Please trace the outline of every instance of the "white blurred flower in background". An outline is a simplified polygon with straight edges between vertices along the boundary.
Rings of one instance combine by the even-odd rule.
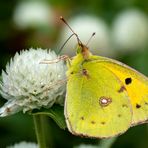
[[[148,39],[148,19],[146,15],[139,10],[137,9],[131,9],[129,10],[123,11],[122,13],[118,15],[113,24],[113,28],[112,33],[113,41],[117,49],[123,49],[123,51],[132,50],[139,50],[144,49],[145,45],[146,46]]]
[[[49,26],[52,25],[53,21],[53,13],[52,9],[49,4],[49,3],[44,0],[31,0],[27,1],[23,1],[19,2],[15,9],[13,17],[14,22],[18,28],[23,29],[25,29],[31,27]]]
[[[63,95],[65,91],[65,84],[61,83],[65,78],[65,66],[63,61],[57,62],[59,63],[45,64],[41,64],[39,63],[45,59],[51,60],[56,59],[57,59],[57,56],[54,51],[40,49],[40,48],[36,50],[31,48],[30,50],[26,50],[22,51],[19,55],[17,52],[13,59],[11,59],[10,63],[8,63],[6,67],[6,71],[2,71],[2,81],[0,84],[0,92],[3,97],[8,100],[4,106],[0,108],[0,115],[1,117],[13,114],[19,111],[23,110],[23,112],[25,112],[34,109],[39,109],[42,107],[49,108],[55,103],[62,105],[64,101],[64,99]]]
[[[39,148],[38,145],[32,142],[28,142],[22,141],[24,142],[17,143],[12,146],[7,146],[7,148]]]
[[[116,141],[117,137],[112,137],[114,138],[106,139],[102,139],[99,143],[98,145],[85,144],[81,144],[77,146],[74,146],[74,148],[111,148],[114,142]]]
[[[113,53],[113,51],[110,42],[110,35],[109,30],[107,25],[104,21],[99,18],[94,16],[80,15],[66,21],[68,22],[68,23],[72,28],[78,35],[83,44],[86,44],[94,31],[96,34],[92,39],[88,45],[93,54],[107,55],[111,56]],[[67,43],[63,49],[62,52],[62,54],[67,54],[71,56],[75,55],[76,51],[75,46],[76,48],[77,42],[76,37],[72,37]],[[72,33],[68,28],[66,25],[64,26],[58,41],[58,47],[60,47],[67,39]]]

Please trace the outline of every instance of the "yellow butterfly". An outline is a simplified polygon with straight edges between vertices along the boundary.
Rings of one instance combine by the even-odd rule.
[[[78,47],[76,56],[72,60],[68,60],[68,65],[67,76],[68,80],[67,85],[67,91],[65,103],[65,115],[66,121],[69,131],[75,135],[78,135],[87,137],[106,138],[115,136],[123,133],[130,127],[139,124],[147,122],[148,118],[148,78],[143,75],[135,70],[124,64],[115,60],[104,57],[93,55],[89,50],[79,39],[76,33],[73,32],[76,36],[78,40]],[[65,20],[62,17],[61,19],[69,26]]]

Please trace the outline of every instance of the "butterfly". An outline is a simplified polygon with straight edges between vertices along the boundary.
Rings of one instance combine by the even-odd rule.
[[[75,34],[78,40],[78,44],[76,56],[68,60],[68,69],[66,74],[68,79],[67,84],[66,98],[65,101],[64,112],[68,129],[72,134],[86,137],[103,138],[107,138],[119,135],[127,131],[129,127],[148,122],[148,78],[142,74],[128,66],[118,61],[108,58],[100,56],[94,55],[90,52],[89,48],[81,42],[76,33]]]

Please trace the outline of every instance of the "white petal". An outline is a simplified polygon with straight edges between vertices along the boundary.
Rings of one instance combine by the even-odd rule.
[[[8,101],[8,102],[4,104],[4,106],[0,108],[0,117],[4,117],[10,115],[11,115],[20,111],[21,110],[20,105],[19,107],[16,103],[16,101]]]

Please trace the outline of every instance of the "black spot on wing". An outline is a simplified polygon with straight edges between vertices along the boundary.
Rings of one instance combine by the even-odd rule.
[[[104,124],[107,122],[103,121],[101,123],[102,125],[106,125]]]
[[[128,105],[126,104],[122,104],[123,109],[124,108],[128,108]]]
[[[137,109],[141,107],[141,105],[137,104],[136,103],[136,107]]]
[[[119,119],[122,115],[120,114],[118,114]]]
[[[80,117],[81,120],[85,120],[84,119],[83,115],[82,117]]]
[[[125,84],[128,85],[132,82],[132,79],[130,78],[126,78],[125,80]]]
[[[95,124],[96,122],[95,121],[91,121],[91,124]]]

